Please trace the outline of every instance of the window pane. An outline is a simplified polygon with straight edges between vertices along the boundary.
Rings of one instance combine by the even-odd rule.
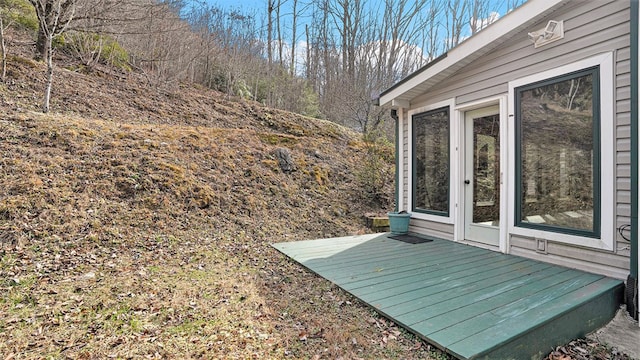
[[[473,206],[472,219],[473,223],[481,223],[485,225],[499,226],[500,212],[500,164],[499,115],[491,115],[473,119],[473,185]]]
[[[520,171],[519,188],[521,192],[520,205],[520,223],[559,227],[585,232],[595,232],[594,211],[596,200],[596,184],[594,184],[594,171],[597,167],[597,154],[593,150],[599,148],[594,131],[594,93],[594,79],[597,72],[592,70],[558,80],[551,81],[539,86],[528,88],[518,91],[520,128]]]
[[[448,213],[449,205],[449,112],[447,107],[433,111],[416,115],[413,118],[414,150],[414,167],[415,171],[414,192],[414,210],[426,210],[427,212]]]

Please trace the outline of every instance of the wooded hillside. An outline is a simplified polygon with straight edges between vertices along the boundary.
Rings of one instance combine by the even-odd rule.
[[[26,359],[55,358],[277,358],[321,356],[372,357],[426,357],[427,348],[322,279],[302,271],[269,246],[270,242],[363,233],[365,212],[388,210],[392,193],[392,147],[387,144],[379,155],[387,173],[386,201],[363,194],[362,171],[369,149],[359,134],[333,123],[276,110],[246,99],[226,100],[224,94],[198,86],[157,87],[141,74],[99,64],[86,71],[76,71],[74,57],[57,56],[56,61],[64,66],[55,78],[52,112],[43,115],[39,109],[45,64],[33,60],[26,40],[15,38],[8,63],[6,83],[0,84],[0,267],[0,357]]]
[[[386,0],[382,2],[359,0],[267,0],[255,8],[221,8],[213,2],[181,0],[0,0],[0,18],[4,19],[6,53],[12,53],[13,28],[26,31],[36,44],[39,59],[47,59],[47,34],[51,35],[53,52],[64,52],[77,58],[82,69],[90,69],[99,63],[113,65],[125,71],[143,72],[157,86],[187,81],[223,92],[228,95],[257,101],[271,107],[329,120],[365,132],[376,130],[390,120],[387,112],[375,106],[375,99],[382,91],[520,4],[522,0],[499,2],[484,0]],[[36,19],[34,8],[41,9],[42,21]]]

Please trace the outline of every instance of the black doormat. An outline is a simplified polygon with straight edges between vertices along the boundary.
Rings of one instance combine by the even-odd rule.
[[[423,243],[432,242],[433,240],[406,234],[407,235],[399,235],[391,236],[388,238],[401,241],[412,244],[418,244]]]

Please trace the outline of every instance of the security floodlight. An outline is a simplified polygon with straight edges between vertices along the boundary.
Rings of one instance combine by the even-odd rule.
[[[564,38],[564,34],[563,21],[550,20],[545,27],[539,30],[528,33],[528,37],[534,44],[535,48],[536,48],[561,39]]]

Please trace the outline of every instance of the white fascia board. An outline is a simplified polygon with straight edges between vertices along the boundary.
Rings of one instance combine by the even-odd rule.
[[[535,20],[538,16],[554,8],[560,4],[568,2],[566,0],[529,0],[518,8],[463,42],[449,51],[446,58],[425,69],[422,73],[418,74],[401,85],[380,97],[380,106],[394,106],[392,102],[397,99],[401,99],[406,92],[416,87],[432,78],[438,74],[454,66],[466,58],[472,56],[485,48],[495,41],[501,38],[507,38],[512,32],[517,31],[525,24]],[[408,100],[404,99],[402,101],[408,102]]]
[[[402,108],[408,109],[410,106],[410,105],[409,101],[405,100],[397,99],[392,99],[391,102],[392,109],[393,108],[403,109]]]

